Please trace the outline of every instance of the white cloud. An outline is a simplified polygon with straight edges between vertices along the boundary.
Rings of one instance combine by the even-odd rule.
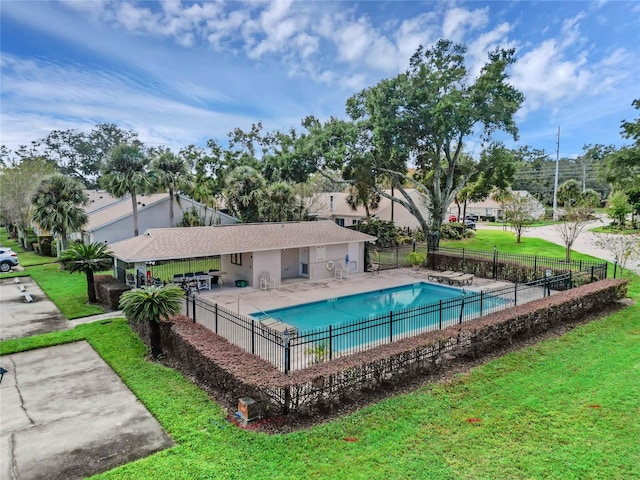
[[[488,7],[481,9],[477,9],[472,11],[461,8],[453,8],[447,11],[445,15],[442,27],[442,32],[444,37],[457,43],[462,42],[467,34],[471,31],[485,26],[488,21]]]

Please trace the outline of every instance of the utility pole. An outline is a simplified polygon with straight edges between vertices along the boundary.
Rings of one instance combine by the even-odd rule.
[[[553,220],[556,221],[558,220],[557,201],[558,181],[559,173],[559,156],[560,134],[560,127],[558,127],[557,136],[557,145],[556,158],[555,179],[554,184],[553,207]]]

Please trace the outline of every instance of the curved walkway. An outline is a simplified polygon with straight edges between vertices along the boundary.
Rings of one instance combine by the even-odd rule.
[[[589,255],[609,261],[614,262],[615,258],[610,252],[596,246],[595,241],[599,236],[618,237],[621,235],[609,234],[598,234],[588,230],[599,226],[603,226],[603,221],[599,219],[588,223],[582,232],[577,238],[572,249],[577,252]],[[537,227],[530,227],[524,230],[521,237],[536,238],[540,238],[564,247],[564,242],[554,224]],[[640,274],[640,260],[636,259],[627,261],[626,269],[633,271]],[[503,230],[502,226],[489,226],[478,223],[478,229]],[[511,231],[510,227],[506,227]]]

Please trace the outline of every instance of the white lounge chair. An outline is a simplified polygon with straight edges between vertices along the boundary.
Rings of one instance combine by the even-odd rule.
[[[274,289],[276,288],[275,281],[270,278],[270,276],[269,272],[262,272],[260,275],[259,284],[260,288],[266,291],[270,288]]]

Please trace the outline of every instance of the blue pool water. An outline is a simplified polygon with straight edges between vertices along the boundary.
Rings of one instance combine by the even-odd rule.
[[[250,315],[259,320],[270,318],[276,319],[295,327],[300,331],[312,330],[330,325],[335,326],[349,322],[375,317],[387,314],[391,311],[398,311],[460,297],[462,293],[461,289],[421,282],[408,285],[335,298],[289,307],[254,313]]]

